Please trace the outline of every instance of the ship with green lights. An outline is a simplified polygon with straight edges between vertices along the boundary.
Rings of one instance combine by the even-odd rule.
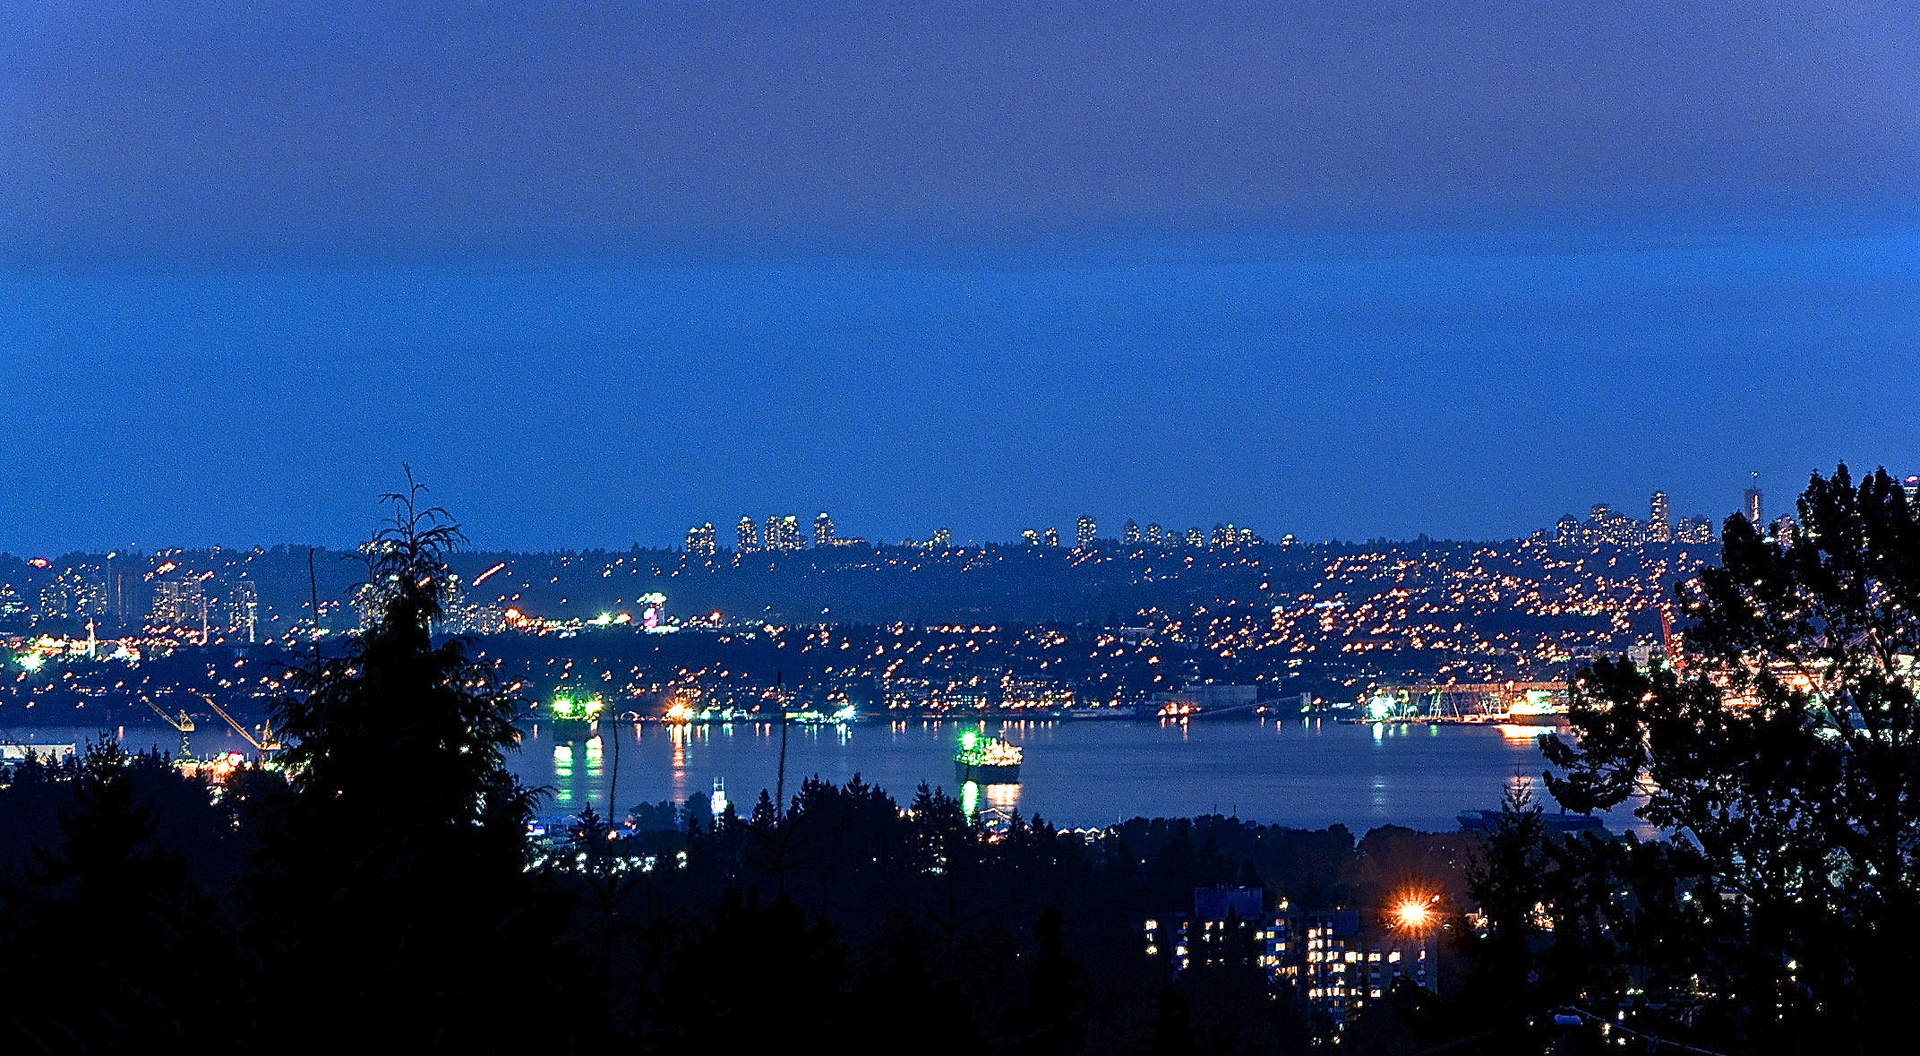
[[[963,786],[970,781],[983,785],[1018,783],[1024,749],[998,737],[988,737],[974,731],[967,731],[961,735],[959,749],[955,756],[956,782]]]
[[[601,696],[561,692],[555,695],[547,706],[546,730],[554,741],[580,740],[593,737],[604,708],[604,702]]]

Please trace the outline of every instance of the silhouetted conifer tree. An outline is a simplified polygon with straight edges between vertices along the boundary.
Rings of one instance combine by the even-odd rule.
[[[307,1039],[366,1045],[377,1027],[379,1040],[496,1051],[569,1025],[500,1015],[505,1008],[539,1006],[572,976],[572,960],[554,964],[554,936],[566,922],[531,883],[526,829],[534,796],[505,769],[504,756],[516,744],[512,699],[458,639],[436,643],[431,632],[449,588],[444,559],[463,539],[445,510],[420,504],[424,489],[409,477],[407,491],[383,497],[394,517],[368,544],[374,619],[346,655],[320,659],[291,673],[292,693],[275,707],[276,723],[291,745],[284,759],[294,792],[263,843],[255,903],[277,1007],[302,1010]]]
[[[1815,474],[1798,502],[1800,531],[1785,545],[1736,515],[1724,525],[1722,563],[1676,589],[1684,617],[1684,669],[1601,661],[1576,679],[1573,714],[1579,741],[1551,740],[1548,758],[1566,774],[1547,777],[1553,796],[1574,809],[1616,807],[1638,792],[1648,797],[1639,814],[1671,832],[1678,848],[1711,882],[1681,892],[1706,903],[1703,913],[1664,915],[1709,957],[1696,987],[1697,1023],[1722,1017],[1725,1030],[1750,1047],[1786,1049],[1813,1042],[1829,1050],[1871,1046],[1903,1011],[1920,956],[1920,706],[1916,706],[1915,661],[1920,655],[1920,523],[1900,487],[1882,469],[1856,485],[1843,465],[1828,479]],[[1654,905],[1676,885],[1650,877]]]

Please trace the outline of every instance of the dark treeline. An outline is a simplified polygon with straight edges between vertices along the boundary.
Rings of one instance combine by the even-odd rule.
[[[174,1042],[339,1010],[299,1029],[315,1039],[394,1015],[406,1040],[494,1049],[620,1039],[652,1049],[842,1038],[955,1052],[1045,1047],[1054,1052],[1163,1051],[1176,1030],[1205,1051],[1254,1052],[1311,1034],[1312,1015],[1249,960],[1232,987],[1196,971],[1174,988],[1168,959],[1144,954],[1141,921],[1186,913],[1197,886],[1258,885],[1305,905],[1380,905],[1416,881],[1461,905],[1474,838],[1382,827],[1357,840],[1347,830],[1293,831],[1225,817],[1136,820],[1093,834],[1019,818],[992,832],[943,791],[922,787],[904,804],[873,785],[804,780],[781,813],[765,793],[749,816],[638,806],[632,827],[606,825],[590,807],[569,835],[489,861],[479,834],[436,825],[476,845],[404,852],[356,824],[318,833],[295,788],[276,773],[242,769],[211,799],[206,784],[153,755],[129,757],[107,743],[61,765],[23,764],[0,794],[1,986],[12,997],[10,1031],[32,1052]],[[396,829],[426,821],[427,807],[403,795],[382,803]]]
[[[764,792],[749,812],[641,804],[630,827],[585,810],[570,833],[535,842],[527,831],[538,797],[504,770],[515,702],[461,642],[431,637],[453,525],[409,489],[373,548],[381,617],[348,655],[311,658],[276,713],[293,744],[279,770],[240,769],[216,789],[158,759],[99,744],[66,764],[21,763],[0,793],[0,1049],[9,1052],[163,1051],[248,1038],[299,1051],[416,1046],[486,1052],[854,1047],[923,1053],[1298,1053],[1333,1040],[1308,995],[1291,992],[1237,939],[1176,978],[1166,949],[1147,953],[1140,922],[1188,910],[1196,886],[1256,885],[1301,907],[1379,907],[1411,886],[1439,895],[1444,933],[1439,993],[1399,985],[1349,1018],[1340,1048],[1372,1053],[1634,1051],[1875,1051],[1896,1020],[1915,951],[1917,725],[1911,673],[1920,648],[1920,524],[1884,472],[1855,487],[1843,470],[1809,488],[1796,541],[1765,540],[1737,518],[1726,529],[1727,562],[1681,591],[1689,638],[1685,668],[1598,664],[1576,686],[1578,742],[1550,742],[1557,799],[1605,808],[1638,791],[1671,841],[1554,836],[1521,792],[1489,836],[1289,831],[1229,818],[1135,821],[1090,834],[1018,817],[992,831],[939,789],[919,788],[904,803],[863,782],[800,781],[783,805]]]

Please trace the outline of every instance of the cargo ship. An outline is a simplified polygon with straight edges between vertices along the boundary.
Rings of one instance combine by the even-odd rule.
[[[1511,704],[1506,714],[1499,719],[1502,724],[1516,726],[1550,728],[1568,725],[1570,721],[1566,708],[1554,702],[1550,692],[1529,689],[1520,699]]]
[[[1024,750],[999,737],[987,737],[975,731],[967,731],[961,736],[959,749],[955,756],[956,780],[962,786],[971,781],[982,785],[1017,783]]]

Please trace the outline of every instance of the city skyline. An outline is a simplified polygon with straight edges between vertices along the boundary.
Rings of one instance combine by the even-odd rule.
[[[1726,516],[1747,510],[1756,476],[1740,479],[1724,512],[1675,504],[1667,489],[1653,489],[1643,499],[1570,502],[1564,513],[1535,525],[1512,524],[1503,534],[1453,535],[1418,530],[1402,535],[1365,531],[1316,537],[1242,518],[1206,518],[1192,522],[1120,510],[1110,513],[1081,511],[1049,523],[1011,513],[994,519],[1007,525],[996,534],[974,534],[954,524],[979,523],[980,518],[923,518],[913,524],[897,514],[879,523],[899,530],[879,530],[819,509],[811,516],[798,512],[746,513],[739,517],[700,518],[660,538],[620,538],[617,530],[551,546],[521,546],[497,537],[455,508],[474,549],[532,553],[577,550],[618,550],[636,546],[651,550],[684,550],[708,553],[819,548],[823,530],[830,545],[1017,545],[1036,542],[1050,528],[1066,547],[1076,546],[1092,522],[1093,538],[1130,545],[1159,542],[1151,530],[1164,531],[1169,546],[1179,546],[1195,530],[1206,540],[1223,526],[1273,543],[1290,536],[1304,543],[1430,538],[1466,541],[1519,539],[1545,531],[1567,518],[1584,521],[1587,513],[1604,508],[1650,527],[1657,518],[1652,512],[1640,519],[1633,512],[1651,503],[1664,504],[1670,529],[1679,522],[1705,519],[1715,540]],[[351,549],[364,537],[343,526],[322,534],[282,538],[168,538],[69,545],[24,545],[0,536],[0,553],[24,557],[209,547],[238,548],[292,544]],[[1916,492],[1915,482],[1895,467],[1886,467],[1898,479],[1908,479],[1910,497]],[[1792,510],[1771,510],[1763,528]],[[771,545],[776,527],[783,532],[783,545]],[[1856,473],[1872,472],[1877,466],[1852,466]],[[5,524],[5,511],[0,509],[0,526]]]

